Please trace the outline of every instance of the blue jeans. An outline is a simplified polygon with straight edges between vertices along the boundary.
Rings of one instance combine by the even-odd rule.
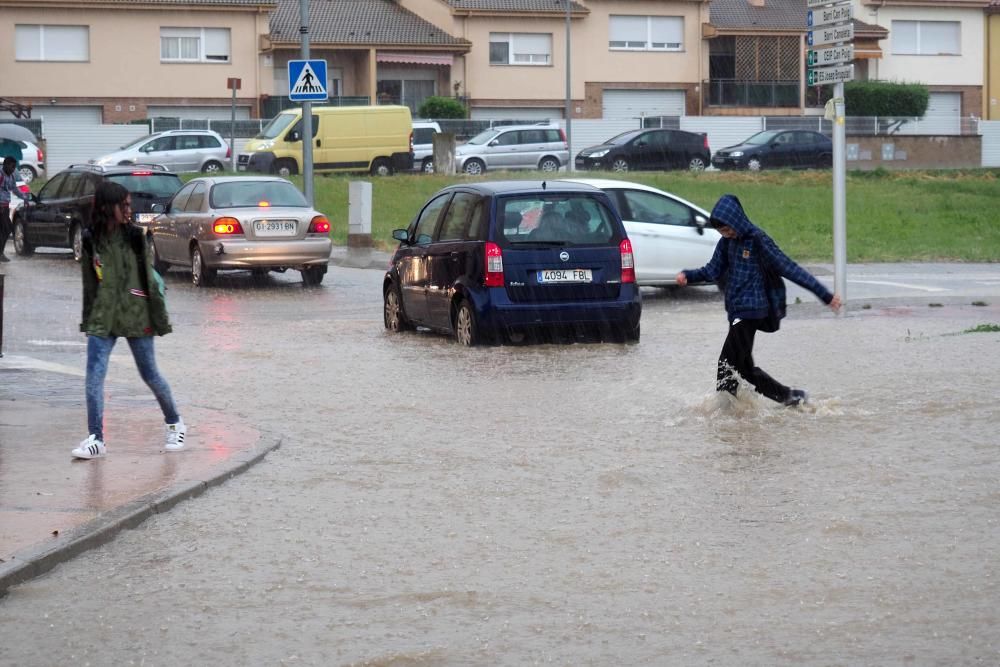
[[[109,359],[117,338],[88,335],[86,379],[85,383],[89,433],[103,441],[104,385]],[[153,336],[126,339],[129,345],[141,377],[153,392],[163,412],[166,423],[177,423],[179,419],[169,386],[156,367]]]

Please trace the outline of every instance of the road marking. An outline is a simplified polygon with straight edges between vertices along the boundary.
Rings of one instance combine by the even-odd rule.
[[[87,341],[62,341],[44,340],[34,339],[28,341],[29,344],[37,346],[87,346]]]
[[[879,285],[899,287],[930,292],[939,292],[952,291],[947,288],[929,287],[920,286],[902,283],[886,281],[862,280],[849,280],[846,282],[854,283]]]

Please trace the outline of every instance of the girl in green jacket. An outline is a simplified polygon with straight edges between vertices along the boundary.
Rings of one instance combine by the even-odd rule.
[[[166,451],[178,451],[184,448],[186,428],[176,409],[169,386],[157,369],[152,336],[171,332],[163,295],[153,277],[152,263],[143,230],[131,224],[131,205],[129,191],[119,184],[104,181],[96,189],[91,222],[85,234],[81,262],[83,278],[83,319],[80,330],[87,334],[86,396],[89,434],[72,452],[73,457],[84,459],[98,458],[107,454],[103,431],[104,385],[110,355],[118,337],[126,337],[141,377],[153,392],[163,412],[166,424]]]

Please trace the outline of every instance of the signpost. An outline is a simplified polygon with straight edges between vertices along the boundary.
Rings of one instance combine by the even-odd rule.
[[[311,206],[314,204],[313,187],[313,150],[312,101],[323,101],[328,100],[326,60],[310,60],[310,36],[309,0],[300,0],[299,6],[301,47],[300,51],[302,60],[288,62],[289,98],[293,101],[302,101],[303,181],[303,193]]]
[[[231,115],[230,140],[231,171],[236,172],[237,154],[235,144],[235,130],[236,108],[236,91],[241,89],[241,78],[227,78],[227,86],[232,90]]]
[[[846,304],[846,138],[844,92],[844,82],[854,80],[854,67],[851,63],[854,55],[853,40],[854,36],[853,13],[850,0],[805,0],[808,8],[806,41],[809,47],[833,45],[830,49],[810,49],[807,53],[807,82],[808,86],[821,85],[833,85],[833,184],[833,224],[835,291]]]

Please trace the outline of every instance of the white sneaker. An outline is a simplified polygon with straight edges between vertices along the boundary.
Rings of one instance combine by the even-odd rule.
[[[96,438],[92,433],[87,439],[81,441],[77,447],[73,449],[71,453],[74,458],[85,459],[90,459],[104,457],[106,454],[106,446],[104,442]]]
[[[185,445],[186,426],[181,418],[175,423],[166,425],[166,438],[165,449],[168,451],[178,451],[183,449]]]

